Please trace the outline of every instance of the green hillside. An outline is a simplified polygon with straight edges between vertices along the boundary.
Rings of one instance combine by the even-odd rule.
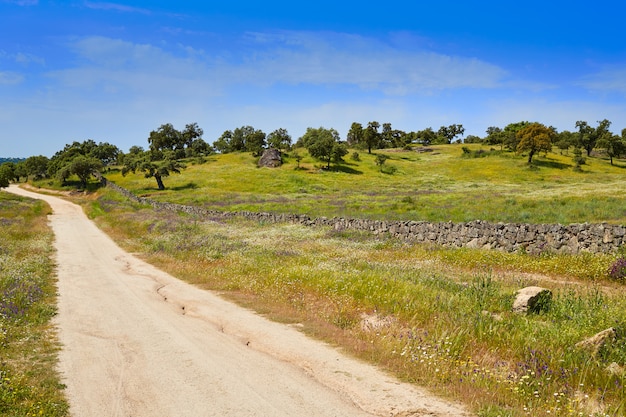
[[[303,158],[298,166],[293,152],[285,157],[285,162],[281,168],[258,168],[254,157],[247,153],[234,153],[209,156],[204,164],[187,161],[187,169],[164,179],[167,190],[159,191],[153,178],[146,178],[141,174],[122,175],[115,170],[107,174],[107,178],[139,195],[149,196],[160,201],[199,205],[209,209],[265,211],[307,214],[313,216],[361,217],[392,220],[415,220],[464,222],[478,219],[499,222],[558,223],[563,224],[593,222],[626,223],[625,195],[626,187],[626,161],[616,160],[612,166],[607,159],[599,157],[588,158],[581,171],[575,170],[572,155],[551,154],[535,156],[532,166],[527,165],[525,156],[493,150],[485,145],[434,145],[425,152],[423,147],[412,151],[396,150],[378,150],[370,154],[358,150],[359,160],[353,160],[354,149],[344,157],[344,163],[332,165],[331,170],[322,169],[324,164],[309,157],[304,149],[296,150]],[[376,164],[376,154],[389,156],[382,166]]]

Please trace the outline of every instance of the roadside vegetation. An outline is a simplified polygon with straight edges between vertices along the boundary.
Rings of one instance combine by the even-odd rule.
[[[442,126],[438,131],[400,132],[387,123],[353,124],[344,142],[334,129],[311,128],[293,144],[284,128],[267,135],[247,125],[225,133],[209,148],[201,138],[202,130],[194,123],[179,131],[167,124],[150,133],[148,150],[135,146],[126,154],[93,142],[75,143],[51,158],[56,176],[29,159],[37,175],[25,174],[38,187],[69,190],[76,187],[95,192],[73,196],[96,222],[126,248],[180,278],[218,292],[273,319],[301,325],[306,332],[448,398],[462,401],[480,416],[626,416],[626,300],[623,295],[626,278],[626,250],[610,254],[509,253],[408,244],[388,237],[287,224],[264,224],[241,220],[210,219],[156,211],[130,202],[109,189],[100,189],[93,170],[74,172],[73,155],[81,155],[95,163],[108,179],[136,194],[159,201],[198,206],[212,210],[272,212],[386,220],[523,222],[528,223],[626,223],[624,167],[626,131],[620,136],[609,133],[610,122],[603,120],[596,127],[577,121],[576,132],[561,132],[537,123],[522,122],[488,129],[485,138],[468,137],[460,144],[456,138],[465,131],[461,125]],[[522,315],[511,312],[515,291],[532,284],[548,288],[554,293],[551,305],[539,314]],[[258,168],[258,158],[268,145],[282,151],[283,163],[279,168]],[[613,329],[614,337],[595,349],[578,344],[606,329]],[[3,177],[20,180],[18,166]]]
[[[621,285],[606,279],[606,271],[618,255],[530,255],[413,245],[380,236],[287,224],[262,224],[239,220],[202,219],[187,215],[154,211],[149,207],[135,205],[108,190],[87,205],[89,214],[125,248],[179,277],[207,289],[214,290],[273,319],[289,323],[300,323],[306,332],[344,348],[348,352],[386,368],[405,380],[426,386],[438,394],[464,402],[480,416],[624,415],[624,366],[626,362],[626,306]],[[529,285],[541,285],[554,291],[552,307],[541,314],[525,316],[510,312],[516,290]],[[597,352],[575,347],[577,343],[609,327],[617,329],[618,337]]]
[[[47,225],[46,215],[50,212],[44,202],[30,200],[0,192],[0,416],[42,416],[51,417],[68,415],[68,406],[63,395],[63,388],[56,370],[56,355],[59,348],[54,327],[51,322],[56,310],[56,293],[54,267],[52,259],[52,234]]]

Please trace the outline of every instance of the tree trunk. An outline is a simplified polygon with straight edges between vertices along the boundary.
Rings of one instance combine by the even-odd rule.
[[[154,175],[154,176],[157,182],[158,188],[160,190],[164,190],[165,188],[162,179],[161,175],[157,174]]]
[[[528,158],[528,164],[531,164],[532,160],[532,158],[534,155],[535,151],[531,150],[529,153]]]

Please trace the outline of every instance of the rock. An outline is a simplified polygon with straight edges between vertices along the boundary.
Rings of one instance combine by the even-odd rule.
[[[381,316],[376,313],[368,314],[363,312],[360,317],[361,319],[360,324],[361,330],[366,332],[379,331],[384,328],[390,327],[392,325],[396,322],[395,318],[389,316],[385,317]]]
[[[258,165],[260,167],[267,167],[274,168],[278,167],[282,165],[282,157],[281,152],[277,149],[271,148],[265,150],[259,160]]]
[[[518,291],[512,309],[514,313],[538,313],[546,310],[549,308],[552,298],[552,292],[549,290],[541,287],[531,286],[522,289]]]
[[[623,366],[621,366],[615,362],[611,362],[605,369],[610,375],[619,376],[624,376],[626,372]]]
[[[616,339],[616,330],[612,327],[602,331],[591,337],[576,344],[575,346],[578,348],[590,350],[594,357],[599,351],[606,343],[607,341]]]

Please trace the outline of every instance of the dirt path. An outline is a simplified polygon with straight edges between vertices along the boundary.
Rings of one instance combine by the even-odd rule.
[[[292,327],[271,322],[214,295],[182,282],[123,251],[85,216],[80,207],[57,197],[36,194],[11,185],[10,192],[47,201],[53,209],[50,222],[56,237],[59,298],[58,329],[63,349],[60,353],[60,368],[74,417],[116,416],[154,417],[251,416],[467,416],[463,408],[438,399],[410,385],[401,383],[370,366],[345,356],[341,352],[322,343],[309,339]]]

